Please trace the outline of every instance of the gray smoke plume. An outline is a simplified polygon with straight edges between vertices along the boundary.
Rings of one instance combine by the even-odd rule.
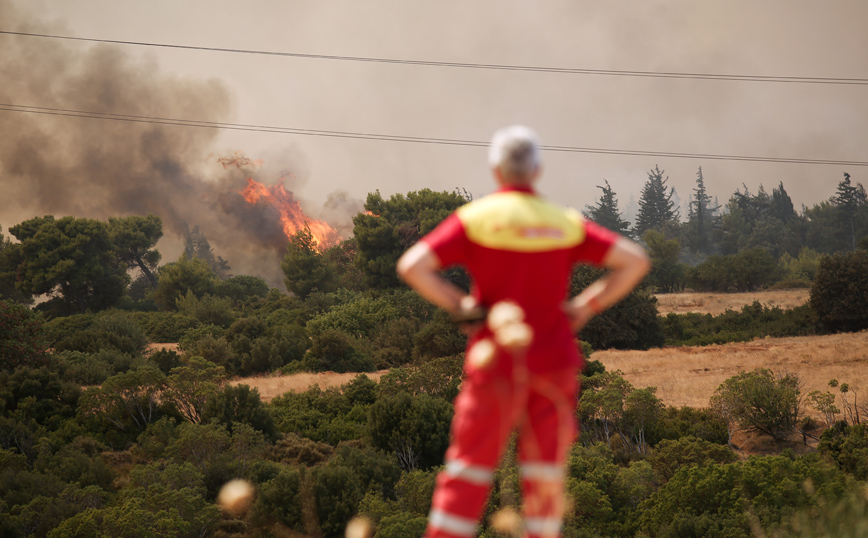
[[[5,228],[27,219],[47,214],[105,219],[110,216],[157,214],[163,219],[166,239],[161,244],[165,262],[174,260],[186,228],[198,225],[218,254],[230,262],[233,274],[255,274],[278,286],[282,280],[279,261],[287,243],[277,210],[266,204],[248,204],[240,195],[250,177],[266,185],[285,180],[287,189],[299,188],[307,178],[305,158],[292,149],[259,165],[237,154],[220,163],[213,146],[218,130],[212,129],[5,111],[0,113],[0,221]],[[76,44],[63,41],[0,35],[0,103],[146,116],[202,119],[216,122],[233,120],[233,101],[229,91],[219,80],[198,80],[162,75],[157,64],[131,56],[117,46]],[[0,17],[6,30],[36,33],[62,33],[62,29],[26,20],[26,15],[7,2],[0,0]],[[359,209],[340,192],[323,209],[325,216],[335,222],[345,238],[351,230],[351,212]]]

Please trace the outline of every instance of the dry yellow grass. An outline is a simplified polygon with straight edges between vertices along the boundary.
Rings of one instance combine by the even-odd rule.
[[[636,387],[657,386],[657,394],[666,405],[677,406],[705,407],[717,387],[726,379],[744,371],[766,368],[776,373],[796,373],[802,381],[804,395],[813,390],[825,391],[831,378],[850,385],[850,390],[856,393],[860,403],[868,402],[868,330],[858,333],[808,337],[768,338],[750,342],[700,347],[679,347],[656,349],[645,351],[622,351],[612,350],[595,352],[593,358],[601,361],[609,371],[621,370],[628,381]],[[339,386],[352,380],[358,374],[323,372],[276,376],[241,378],[232,384],[244,383],[258,389],[263,400],[268,401],[286,392],[300,392],[316,384],[323,388]],[[366,375],[376,381],[388,371],[384,370]]]
[[[177,343],[152,343],[147,346],[146,353],[150,353],[161,350],[172,351],[179,352],[180,351]]]
[[[726,309],[739,310],[742,306],[758,301],[762,304],[772,307],[776,306],[786,309],[791,308],[805,304],[809,297],[809,289],[793,289],[787,290],[762,291],[739,293],[701,293],[697,292],[664,294],[657,294],[659,314],[695,312],[716,315],[723,313]]]
[[[356,377],[357,373],[318,372],[320,373],[305,373],[243,378],[232,381],[231,384],[235,385],[243,383],[258,390],[262,400],[266,402],[287,392],[302,392],[314,385],[318,385],[322,389],[339,386],[347,383]],[[388,373],[388,369],[377,372],[364,374],[377,382],[383,374]]]
[[[769,338],[749,342],[701,347],[685,347],[654,349],[646,351],[602,351],[594,353],[593,358],[602,362],[608,371],[621,370],[625,378],[636,387],[657,386],[658,395],[666,405],[677,406],[705,407],[717,387],[726,379],[744,371],[766,368],[776,373],[796,373],[802,382],[802,393],[806,394],[812,390],[827,390],[830,378],[849,385],[863,403],[868,401],[868,331],[857,333],[807,337]]]

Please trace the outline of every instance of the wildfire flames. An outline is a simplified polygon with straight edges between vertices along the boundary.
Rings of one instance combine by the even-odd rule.
[[[285,235],[290,238],[306,226],[309,230],[317,244],[317,249],[323,250],[336,244],[341,238],[333,228],[325,222],[310,218],[305,215],[298,202],[294,198],[292,193],[285,188],[282,182],[271,186],[267,186],[251,178],[247,178],[248,186],[239,193],[250,204],[268,204],[278,210]]]

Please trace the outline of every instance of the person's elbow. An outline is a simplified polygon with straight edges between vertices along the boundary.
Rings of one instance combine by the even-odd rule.
[[[649,257],[645,250],[637,243],[625,238],[621,238],[610,251],[604,264],[614,271],[632,275],[632,278],[639,282],[651,269],[652,265]]]
[[[399,259],[396,265],[396,271],[399,277],[404,281],[411,284],[415,280],[415,276],[422,272],[436,270],[433,266],[435,263],[432,259],[433,255],[429,247],[423,241],[416,244],[404,253]]]
[[[644,249],[640,249],[636,259],[637,272],[640,273],[640,279],[645,277],[649,273],[652,268],[652,264],[650,258],[647,253]]]

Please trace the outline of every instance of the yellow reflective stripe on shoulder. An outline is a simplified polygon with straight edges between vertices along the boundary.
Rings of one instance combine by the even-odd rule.
[[[577,211],[570,209],[565,210],[534,195],[520,192],[503,192],[490,195],[461,207],[456,212],[463,225],[468,238],[475,243],[489,248],[522,252],[537,252],[569,248],[580,244],[585,239],[585,231],[583,219]]]

